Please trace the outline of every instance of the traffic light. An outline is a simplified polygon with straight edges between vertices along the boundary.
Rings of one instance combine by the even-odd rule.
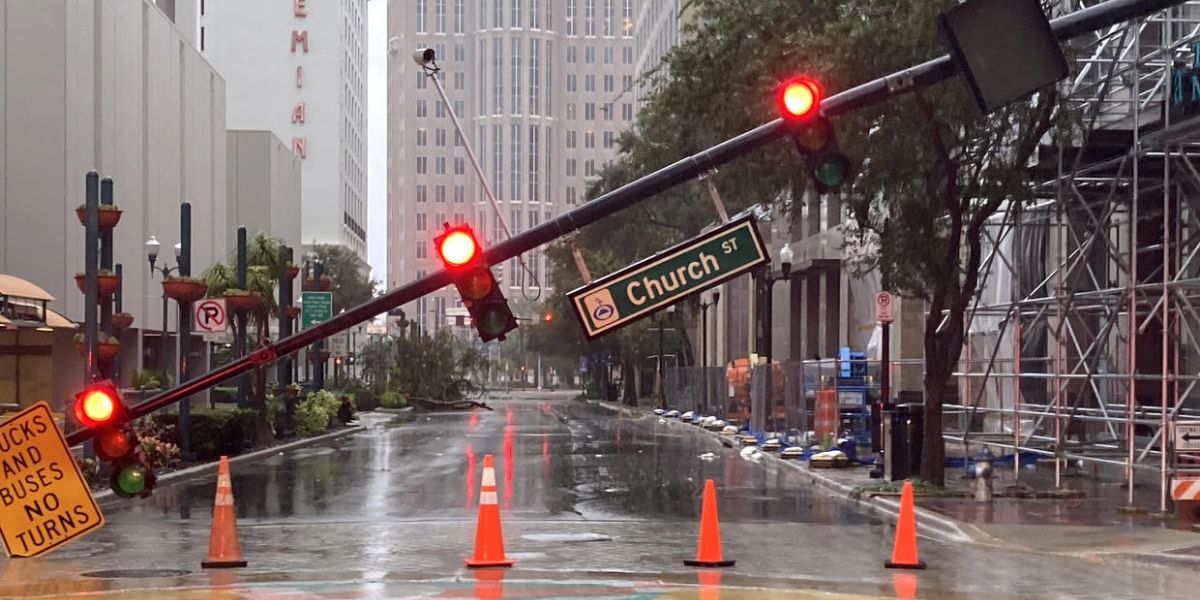
[[[552,323],[554,318],[554,317],[553,313],[549,312],[545,312],[543,315],[543,321],[548,324]]]
[[[506,300],[494,275],[484,260],[482,250],[472,229],[466,225],[451,226],[446,222],[443,232],[433,240],[436,250],[446,269],[452,273],[455,285],[459,292],[482,341],[504,340],[506,334],[518,327],[517,322]]]
[[[853,177],[853,167],[848,157],[840,151],[833,127],[821,112],[823,93],[819,84],[807,77],[797,77],[784,82],[777,91],[777,103],[780,113],[799,152],[805,157],[806,171],[820,194],[837,191]]]
[[[122,497],[149,496],[155,484],[156,478],[141,448],[125,407],[115,386],[108,380],[90,386],[75,396],[74,414],[82,425],[94,431],[93,448],[98,458],[110,464],[110,485],[115,494]]]

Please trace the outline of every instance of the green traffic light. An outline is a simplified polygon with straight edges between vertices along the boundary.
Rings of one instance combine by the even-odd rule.
[[[839,188],[846,183],[850,170],[849,158],[839,153],[822,157],[813,169],[813,175],[817,183],[831,189]]]
[[[147,478],[146,470],[140,465],[133,464],[122,467],[114,473],[111,483],[113,491],[119,496],[128,497],[136,496],[141,494],[146,490]]]
[[[490,335],[499,335],[505,333],[508,325],[508,321],[504,311],[497,307],[490,310],[486,310],[479,318],[477,323],[480,330]]]

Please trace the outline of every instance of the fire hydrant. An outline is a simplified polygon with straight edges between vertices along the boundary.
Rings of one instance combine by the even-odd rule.
[[[991,502],[993,494],[993,461],[994,457],[986,447],[977,458],[974,466],[975,482],[975,500],[978,502]]]

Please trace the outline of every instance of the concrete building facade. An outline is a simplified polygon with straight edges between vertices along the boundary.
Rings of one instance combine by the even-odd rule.
[[[235,248],[237,227],[244,225],[251,234],[262,230],[282,239],[288,246],[298,251],[302,246],[302,231],[300,213],[297,209],[302,197],[302,161],[271,131],[230,130],[227,135],[227,248]],[[301,257],[297,255],[295,259],[298,263]]]
[[[503,220],[513,235],[586,201],[586,185],[617,152],[617,136],[633,124],[634,39],[636,10],[635,0],[391,0],[389,5],[388,158],[388,286],[398,285],[440,267],[430,244],[444,222],[469,222],[484,239],[493,242],[506,238]],[[439,74],[499,203],[499,216],[487,200],[439,96],[424,72],[411,61],[413,51],[433,47],[442,70]],[[445,326],[460,309],[457,294],[449,288],[404,308],[424,332]],[[535,251],[525,256],[528,274],[514,260],[495,269],[512,295],[546,285],[545,257]]]
[[[115,204],[124,211],[114,237],[114,262],[123,264],[123,310],[134,315],[136,328],[161,331],[159,281],[148,272],[142,244],[153,234],[167,250],[180,239],[179,206],[184,200],[192,204],[192,262],[194,274],[225,255],[227,235],[225,81],[152,2],[144,0],[52,0],[40,1],[5,0],[0,2],[0,106],[0,272],[30,281],[55,298],[49,307],[78,322],[83,318],[83,298],[73,278],[84,267],[84,231],[74,211],[84,200],[84,176],[90,168],[114,179]],[[141,350],[158,346],[134,329],[121,340],[127,370],[141,367]],[[55,372],[52,397],[44,398],[60,406],[82,380],[82,363],[77,371]],[[167,328],[175,329],[175,310],[171,310]]]
[[[352,249],[366,265],[367,240],[366,33],[366,0],[325,1],[313,0],[292,0],[285,2],[230,0],[206,0],[199,2],[198,37],[201,52],[226,79],[228,91],[228,122],[231,129],[270,130],[301,159],[303,176],[302,237],[306,244],[337,244]]]

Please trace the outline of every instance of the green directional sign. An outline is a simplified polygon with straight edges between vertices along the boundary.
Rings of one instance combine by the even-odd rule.
[[[301,326],[305,329],[332,319],[332,304],[333,296],[332,292],[306,291],[301,294]]]
[[[746,216],[717,229],[663,251],[651,257],[568,293],[569,298],[588,338],[592,339],[619,328],[702,290],[730,279],[768,261],[766,251],[752,216]]]

